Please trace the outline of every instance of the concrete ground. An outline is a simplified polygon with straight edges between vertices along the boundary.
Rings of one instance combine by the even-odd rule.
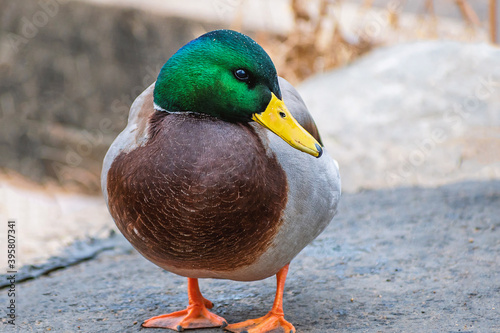
[[[392,190],[372,190],[343,196],[339,213],[328,228],[292,262],[284,297],[286,318],[301,332],[500,332],[500,181],[470,181],[434,188],[400,188]],[[93,259],[17,285],[17,313],[16,326],[2,325],[1,331],[34,332],[154,332],[140,327],[142,321],[152,316],[181,309],[187,302],[185,279],[161,270],[140,256],[119,236],[113,236],[114,249],[103,252]],[[215,303],[214,312],[226,318],[230,323],[264,315],[272,305],[275,289],[275,280],[271,278],[263,281],[244,283],[221,280],[201,280],[203,294]],[[0,291],[0,306],[4,309],[8,303],[7,288]],[[222,332],[221,328],[195,331],[201,333]]]

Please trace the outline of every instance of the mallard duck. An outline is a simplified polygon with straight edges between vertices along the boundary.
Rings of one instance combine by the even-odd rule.
[[[283,318],[283,291],[290,261],[326,227],[335,215],[340,195],[340,181],[337,164],[323,147],[317,128],[302,99],[292,85],[278,76],[274,65],[267,53],[250,37],[231,30],[216,30],[198,37],[177,51],[163,66],[155,83],[148,87],[132,104],[127,125],[112,144],[104,160],[102,175],[102,188],[111,214],[118,228],[133,246],[146,258],[163,269],[188,278],[188,307],[184,310],[154,317],[145,321],[142,326],[167,328],[179,331],[194,328],[223,327],[230,332],[269,332],[277,329],[286,332],[295,332],[294,327]],[[277,275],[277,289],[273,308],[264,317],[228,325],[225,319],[211,312],[212,303],[201,295],[198,278],[210,278],[250,281],[266,278]]]

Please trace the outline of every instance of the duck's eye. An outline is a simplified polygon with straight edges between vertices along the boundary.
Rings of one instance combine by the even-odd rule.
[[[244,81],[248,81],[249,79],[249,75],[247,71],[243,69],[237,69],[234,73],[235,77],[239,80]]]
[[[280,110],[279,115],[283,118],[285,118],[286,117],[286,113],[285,113],[281,111]]]

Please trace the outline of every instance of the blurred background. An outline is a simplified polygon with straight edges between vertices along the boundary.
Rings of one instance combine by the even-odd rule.
[[[100,172],[104,155],[114,138],[125,126],[130,105],[141,92],[154,81],[162,65],[181,46],[205,32],[220,28],[230,28],[249,34],[268,51],[280,74],[297,87],[317,122],[327,148],[340,164],[344,191],[350,192],[407,186],[434,186],[472,179],[500,179],[500,51],[498,47],[500,1],[494,0],[278,0],[274,1],[256,0],[80,0],[0,0],[0,219],[0,244],[5,244],[8,218],[17,218],[19,255],[17,263],[38,265],[57,255],[76,240],[87,242],[108,237],[114,226],[100,193]],[[6,258],[0,257],[0,267],[6,266]]]

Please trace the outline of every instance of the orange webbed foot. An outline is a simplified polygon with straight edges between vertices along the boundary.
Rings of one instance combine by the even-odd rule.
[[[296,331],[293,325],[284,319],[283,304],[283,293],[289,265],[287,263],[277,274],[277,286],[275,299],[272,310],[267,315],[260,318],[248,320],[240,323],[231,324],[225,327],[225,330],[236,333],[295,333]]]
[[[284,319],[284,315],[277,314],[270,312],[265,316],[260,318],[248,320],[240,323],[230,324],[223,329],[236,333],[268,333],[272,332],[281,333],[295,333],[295,329],[293,325]]]
[[[208,328],[217,327],[223,327],[227,325],[227,323],[225,319],[210,312],[205,305],[192,304],[187,307],[187,309],[168,314],[153,317],[145,321],[141,326],[146,327],[167,328],[178,331],[182,331],[185,329]]]
[[[227,321],[223,318],[214,314],[207,309],[213,308],[213,303],[202,296],[200,290],[199,292],[198,280],[193,278],[188,278],[188,289],[189,305],[186,309],[172,313],[153,317],[145,321],[142,325],[143,327],[166,328],[178,331],[182,331],[185,329],[209,328],[218,327],[224,327],[227,325]]]
[[[211,301],[203,297],[203,302],[206,308],[208,309],[212,309],[214,305],[213,304]]]

